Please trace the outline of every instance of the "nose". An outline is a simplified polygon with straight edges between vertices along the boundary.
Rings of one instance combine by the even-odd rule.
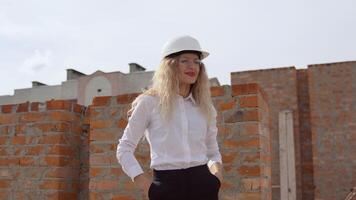
[[[186,66],[191,69],[194,69],[199,68],[200,65],[195,63],[195,61],[188,61]]]

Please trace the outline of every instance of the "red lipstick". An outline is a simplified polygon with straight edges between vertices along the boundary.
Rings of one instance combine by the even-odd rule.
[[[186,72],[184,73],[191,77],[195,77],[196,73],[192,71],[193,72]]]

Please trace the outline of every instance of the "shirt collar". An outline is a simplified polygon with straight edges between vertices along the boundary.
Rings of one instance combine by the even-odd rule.
[[[193,93],[188,93],[190,94],[186,97],[182,99],[187,100],[191,100],[195,105],[196,103],[196,102],[192,94]]]

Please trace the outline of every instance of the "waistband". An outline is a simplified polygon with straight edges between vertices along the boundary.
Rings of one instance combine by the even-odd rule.
[[[175,176],[191,174],[203,173],[204,172],[209,172],[209,170],[207,164],[203,164],[205,165],[201,165],[188,168],[184,169],[165,170],[157,170],[153,169],[153,176],[155,177],[162,178]]]

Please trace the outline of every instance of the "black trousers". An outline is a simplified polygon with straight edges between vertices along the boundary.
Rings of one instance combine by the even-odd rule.
[[[209,170],[207,165],[198,166],[185,169],[171,170],[153,170],[153,181],[149,188],[148,195],[150,200],[218,200],[218,195],[221,184],[219,180],[215,175],[211,174]]]

